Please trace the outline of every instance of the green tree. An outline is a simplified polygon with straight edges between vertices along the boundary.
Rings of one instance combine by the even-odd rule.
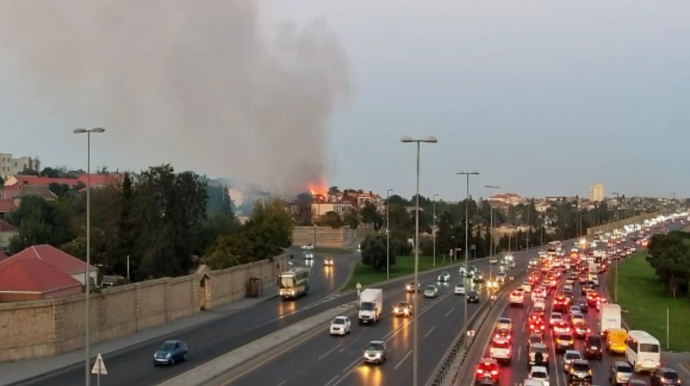
[[[271,201],[261,202],[257,202],[251,217],[243,227],[243,234],[253,245],[253,261],[265,259],[270,259],[282,252],[283,248],[287,248],[292,245],[292,235],[294,223],[291,217],[285,210],[281,201],[276,199]]]
[[[24,168],[22,172],[20,173],[21,175],[34,176],[39,176],[39,172],[33,169],[28,168]]]
[[[212,269],[222,269],[248,263],[252,261],[253,251],[254,247],[251,241],[241,233],[238,234],[219,236],[210,252],[204,257],[204,263]]]
[[[437,254],[444,255],[448,255],[451,250],[455,248],[454,237],[454,220],[450,212],[446,210],[440,214],[437,223],[436,246]]]
[[[389,259],[390,266],[394,266],[396,262],[396,255],[394,249],[391,247],[389,257],[387,257],[386,237],[380,234],[368,235],[361,244],[361,249],[362,263],[365,265],[371,266],[376,273],[386,269],[387,259]]]
[[[8,221],[19,229],[16,235],[10,241],[9,250],[13,254],[18,252],[31,245],[48,244],[57,247],[75,238],[75,233],[72,225],[70,208],[67,204],[60,202],[48,202],[38,197],[29,196],[23,198],[20,206],[8,215]]]
[[[377,229],[380,227],[383,222],[382,216],[378,212],[376,206],[370,202],[366,202],[360,213],[362,218],[362,222],[366,224],[374,224]]]
[[[50,183],[49,186],[49,190],[54,193],[54,194],[60,198],[64,197],[69,193],[71,189],[69,185],[65,184],[54,183]]]
[[[46,167],[40,172],[40,176],[43,177],[56,178],[60,178],[61,176],[60,170],[57,168]]]
[[[353,230],[357,229],[359,225],[359,220],[356,214],[352,212],[348,212],[344,217],[344,224],[347,225]]]
[[[333,211],[328,211],[324,216],[322,220],[322,223],[327,226],[329,226],[335,229],[341,228],[343,225],[343,220],[342,220],[340,215],[337,213]]]
[[[132,256],[135,252],[137,237],[137,227],[135,223],[135,212],[134,194],[131,176],[129,173],[125,173],[122,180],[121,193],[119,200],[119,212],[117,216],[116,230],[117,240],[117,259],[113,263],[115,272],[126,272],[127,256]],[[140,259],[133,259],[130,263],[130,271],[138,272]]]

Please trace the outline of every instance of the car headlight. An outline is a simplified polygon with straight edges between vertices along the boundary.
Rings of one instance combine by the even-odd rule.
[[[381,358],[381,353],[376,353],[375,357],[376,355],[376,358]]]

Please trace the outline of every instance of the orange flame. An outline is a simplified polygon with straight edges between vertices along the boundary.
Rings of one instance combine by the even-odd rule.
[[[310,182],[307,187],[309,190],[312,196],[320,195],[324,197],[327,195],[328,191],[328,187],[327,182],[323,179],[319,179],[318,181],[314,182]]]

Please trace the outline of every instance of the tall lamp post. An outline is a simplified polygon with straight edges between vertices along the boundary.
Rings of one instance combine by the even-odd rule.
[[[434,193],[433,198],[433,239],[432,237],[433,243],[433,266],[435,269],[436,265],[436,199],[439,195]]]
[[[491,244],[490,251],[490,255],[493,256],[495,255],[495,246],[493,238],[494,230],[493,208],[493,205],[490,204],[490,226],[491,230],[490,239]],[[493,190],[497,190],[501,188],[498,186],[486,185],[485,188]]]
[[[469,218],[468,214],[469,210],[469,181],[471,175],[479,175],[479,172],[458,172],[457,175],[466,175],[466,194],[465,217],[465,267],[469,267],[469,233],[468,229],[469,225]],[[466,330],[468,328],[467,321],[468,310],[467,309],[467,301],[464,301],[464,325]],[[467,350],[469,342],[468,339],[465,339],[465,347]]]
[[[404,143],[415,143],[417,148],[416,159],[416,198],[415,241],[415,251],[414,278],[415,287],[419,282],[418,276],[419,254],[419,191],[420,169],[420,153],[421,143],[437,143],[438,141],[434,136],[430,136],[416,139],[409,136],[404,136],[399,140]],[[413,310],[416,310],[413,314],[413,386],[418,386],[418,311],[417,313],[418,294],[415,290],[413,300]]]
[[[390,279],[390,271],[389,273],[390,267],[390,214],[389,205],[390,193],[394,189],[387,189],[386,210],[386,225],[387,247],[387,279]]]
[[[106,130],[102,128],[85,129],[81,128],[73,130],[74,134],[87,134],[87,172],[86,195],[86,253],[85,288],[86,297],[85,300],[85,385],[90,386],[91,371],[90,360],[90,282],[91,278],[90,249],[90,177],[90,157],[91,153],[90,146],[92,133],[102,133]]]
[[[615,272],[615,276],[614,281],[615,279],[614,288],[614,302],[617,303],[618,285],[618,276],[619,264],[620,256],[619,258],[614,261],[616,261]],[[612,194],[616,196],[616,222],[619,221],[618,216],[618,209],[620,202],[620,194],[616,192],[612,192]]]

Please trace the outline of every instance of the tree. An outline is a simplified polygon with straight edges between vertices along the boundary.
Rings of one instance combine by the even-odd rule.
[[[75,235],[71,219],[71,209],[67,203],[57,202],[48,202],[38,197],[29,196],[23,198],[20,207],[9,214],[7,220],[18,228],[18,233],[10,241],[9,249],[12,254],[19,252],[28,246],[42,244],[48,244],[57,247],[74,239]]]
[[[685,245],[675,245],[662,251],[657,257],[651,260],[657,274],[666,285],[671,296],[675,298],[679,289],[683,288],[687,289],[690,276],[690,248]]]
[[[55,178],[59,178],[62,176],[59,169],[56,168],[46,167],[40,172],[40,176],[43,177]]]
[[[204,263],[212,269],[222,269],[248,263],[252,261],[252,257],[254,246],[248,238],[241,234],[227,235],[218,237],[210,253],[205,256]]]
[[[34,176],[40,176],[38,171],[35,170],[30,168],[24,168],[22,172],[20,173],[21,175]]]
[[[375,228],[380,228],[383,222],[382,216],[378,212],[376,207],[372,202],[367,201],[362,209],[360,214],[362,218],[362,222],[366,224],[374,224]]]
[[[347,225],[353,230],[357,229],[359,225],[359,219],[355,213],[351,212],[350,212],[346,214],[345,215],[343,220],[345,225]]]
[[[437,252],[442,255],[448,255],[451,250],[455,248],[455,244],[453,236],[454,220],[449,211],[443,211],[440,215],[437,222],[436,244]]]
[[[253,244],[252,253],[253,261],[267,259],[271,259],[280,253],[283,249],[292,245],[292,234],[294,226],[292,218],[284,209],[283,204],[279,199],[263,202],[257,202],[251,217],[244,226],[243,235]]]
[[[386,239],[385,235],[376,234],[374,235],[368,235],[361,244],[361,248],[362,264],[371,266],[376,273],[386,269],[387,261],[390,261],[390,266],[394,266],[396,261],[396,255],[394,249],[391,247],[389,256],[387,256],[387,252]]]
[[[54,183],[50,183],[49,186],[49,190],[54,193],[54,194],[60,198],[65,197],[71,189],[69,185],[65,184]]]
[[[324,225],[329,226],[335,229],[337,229],[343,226],[343,221],[338,213],[337,213],[333,211],[328,211],[324,216],[322,221]]]
[[[121,194],[119,198],[119,211],[116,226],[117,244],[116,261],[113,263],[115,272],[123,272],[123,267],[126,271],[126,266],[127,256],[133,255],[135,251],[137,236],[136,232],[134,198],[131,176],[129,173],[125,173],[123,177],[121,189]],[[137,271],[139,267],[139,259],[135,259],[130,265],[130,271]]]

